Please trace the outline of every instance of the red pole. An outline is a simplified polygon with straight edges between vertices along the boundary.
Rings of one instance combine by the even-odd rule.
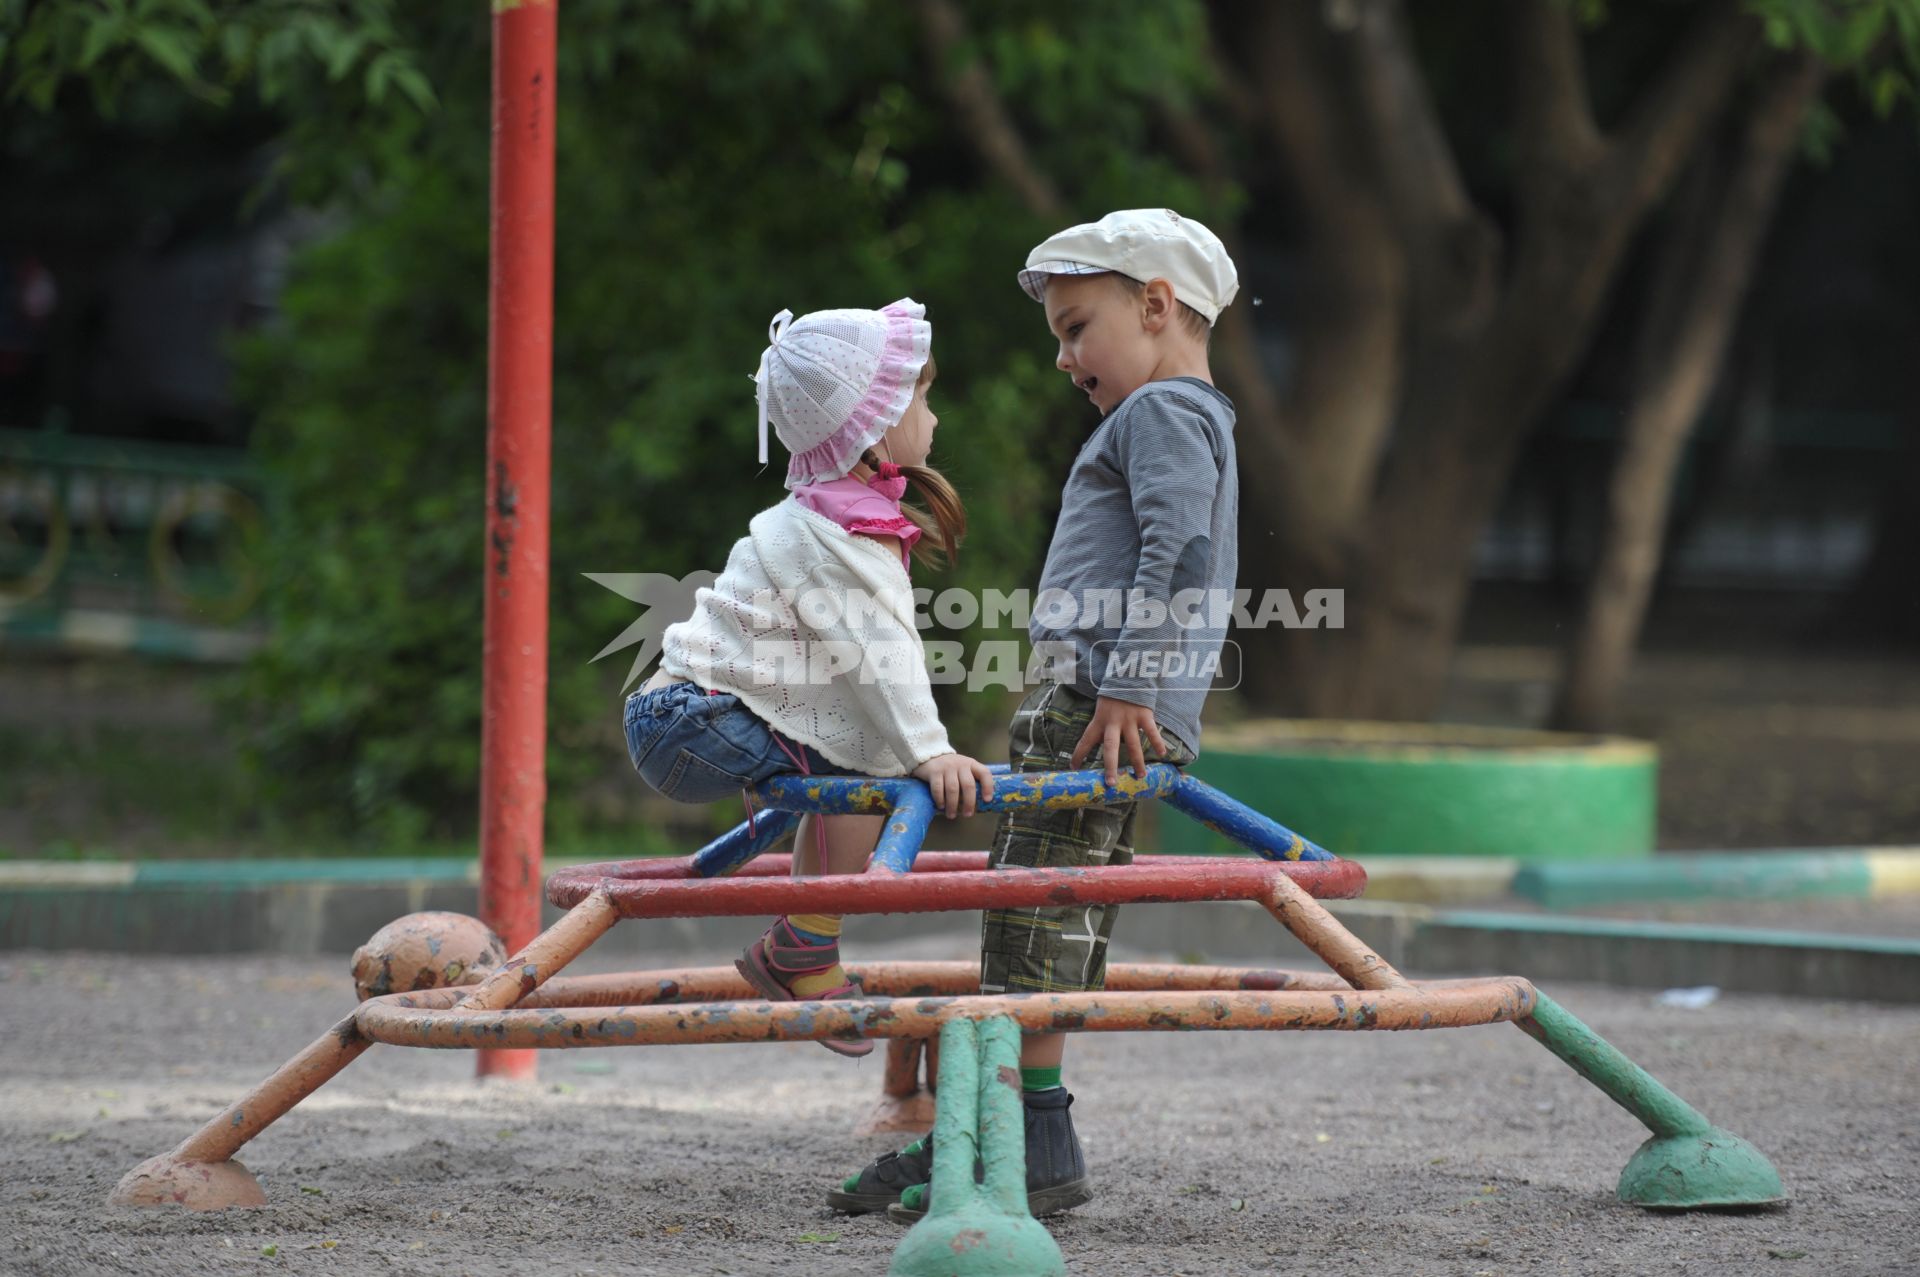
[[[539,931],[544,802],[548,621],[550,441],[557,15],[556,0],[495,0],[494,27],[489,377],[481,804],[481,915],[514,953]],[[532,1077],[536,1055],[524,1049],[480,1052],[479,1074]]]

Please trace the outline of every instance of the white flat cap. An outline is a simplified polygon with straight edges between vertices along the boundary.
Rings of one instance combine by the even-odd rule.
[[[1167,208],[1114,211],[1096,222],[1077,225],[1055,234],[1032,250],[1017,278],[1024,291],[1037,301],[1042,301],[1048,276],[1115,272],[1143,283],[1160,277],[1172,284],[1176,298],[1213,323],[1238,292],[1237,270],[1219,238],[1204,225]]]

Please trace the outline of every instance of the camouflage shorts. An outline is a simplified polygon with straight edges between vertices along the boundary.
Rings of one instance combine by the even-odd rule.
[[[1103,987],[1108,943],[1118,911],[1117,905],[991,909],[983,917],[981,988],[983,993],[1097,990]],[[1137,802],[1062,811],[1015,810],[1002,816],[989,857],[989,867],[1086,867],[1131,862]],[[1067,770],[1072,753],[1094,716],[1096,701],[1065,684],[1048,683],[1029,693],[1011,722],[1009,758],[1015,771]],[[1183,765],[1194,761],[1193,750],[1162,727],[1170,752],[1165,758],[1149,753],[1149,759]],[[1092,766],[1101,756],[1097,746],[1083,766]]]

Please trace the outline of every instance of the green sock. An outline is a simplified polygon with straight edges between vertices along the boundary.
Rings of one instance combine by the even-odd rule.
[[[1034,1092],[1059,1088],[1062,1084],[1061,1078],[1062,1069],[1059,1065],[1049,1068],[1034,1068],[1022,1067],[1021,1072],[1023,1092]]]

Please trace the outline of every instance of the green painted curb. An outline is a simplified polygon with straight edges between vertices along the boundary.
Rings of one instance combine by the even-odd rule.
[[[1912,893],[1920,888],[1920,852],[1904,848],[1808,848],[1745,854],[1663,855],[1639,862],[1530,864],[1518,870],[1510,887],[1515,894],[1550,908],[1587,907],[1650,900],[1777,899],[1816,897],[1861,898]]]
[[[477,891],[467,859],[429,861],[419,877],[331,878],[307,876],[339,862],[276,867],[275,881],[262,881],[268,862],[251,862],[259,873],[242,874],[234,863],[198,868],[166,867],[174,882],[135,882],[132,862],[0,862],[0,950],[76,950],[138,954],[344,955],[398,916],[427,909],[475,913]],[[1920,1001],[1920,938],[1872,937],[1434,907],[1358,899],[1328,906],[1371,947],[1398,968],[1426,973],[1514,971],[1541,979],[1570,979],[1651,988],[1713,984],[1729,991],[1901,1003]],[[1272,919],[1258,904],[1204,902],[1129,910],[1127,940],[1153,953],[1203,955],[1190,960],[1275,959]],[[619,928],[603,943],[623,953],[651,953],[735,944],[735,919],[675,920]],[[927,915],[876,915],[861,922],[861,933],[877,945],[926,935]],[[542,912],[549,923],[561,915],[550,904]]]
[[[1367,900],[1438,904],[1479,901],[1512,893],[1548,908],[1581,908],[1647,900],[1782,899],[1799,897],[1862,898],[1920,894],[1920,848],[1793,848],[1739,853],[1662,854],[1642,860],[1527,863],[1507,857],[1411,855],[1369,855],[1358,857],[1368,874]],[[205,886],[227,888],[304,883],[368,886],[399,883],[478,883],[477,859],[458,856],[417,856],[165,861],[99,860],[0,860],[0,890],[103,889]],[[548,857],[546,869],[614,857]],[[1143,845],[1157,850],[1157,839]]]
[[[459,857],[371,858],[272,860],[232,862],[206,861],[171,861],[137,862],[134,884],[141,887],[216,884],[223,886],[248,886],[298,882],[363,883],[391,881],[478,882],[478,860]]]
[[[1538,981],[1573,980],[1630,988],[1658,989],[1712,985],[1727,992],[1912,1004],[1920,1000],[1920,938],[1848,935],[1547,915],[1435,909],[1414,905],[1334,901],[1329,909],[1372,949],[1398,968],[1427,975],[1514,972]],[[1247,929],[1259,920],[1249,915]]]
[[[1569,863],[1528,864],[1517,872],[1510,888],[1517,895],[1550,908],[1585,907],[1650,900],[1753,899],[1804,897],[1865,897],[1871,893],[1872,880],[1866,856],[1809,849],[1806,853],[1745,855],[1661,856],[1640,862],[1595,864]]]
[[[1759,945],[1783,949],[1838,949],[1903,956],[1920,956],[1920,939],[1629,920],[1560,915],[1511,914],[1496,911],[1444,910],[1423,912],[1416,925],[1512,933],[1577,936],[1621,940],[1664,941],[1728,945]]]
[[[1342,856],[1409,854],[1508,857],[1530,860],[1613,859],[1650,855],[1654,841],[1657,751],[1649,744],[1611,738],[1467,726],[1271,720],[1236,725],[1209,733],[1191,772]],[[1229,844],[1174,811],[1161,815],[1161,840],[1169,851],[1223,855]]]

